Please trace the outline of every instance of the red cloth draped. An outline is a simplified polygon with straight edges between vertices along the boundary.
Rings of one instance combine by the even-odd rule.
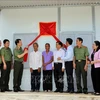
[[[31,46],[41,35],[49,35],[53,36],[53,37],[56,41],[60,41],[56,36],[56,22],[51,22],[47,23],[41,22],[39,24],[40,30],[40,34],[29,44],[28,43],[28,47],[26,47],[25,46],[24,50],[27,49],[27,51],[29,46]],[[28,55],[27,53],[24,57],[24,62],[26,62],[28,57]],[[66,45],[64,44],[65,49],[66,47]]]
[[[39,23],[40,29],[40,34],[43,35],[56,35],[56,22],[52,22],[48,23],[41,22]]]

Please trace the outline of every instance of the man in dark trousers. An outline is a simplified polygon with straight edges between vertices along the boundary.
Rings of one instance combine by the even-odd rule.
[[[87,59],[89,55],[88,48],[87,47],[82,45],[83,41],[84,40],[80,37],[78,37],[76,41],[76,46],[74,48],[74,56],[73,65],[75,69],[76,77],[77,89],[77,93],[81,93],[84,92],[82,93],[87,94],[88,93],[87,84],[87,71],[88,67],[87,63]],[[82,75],[83,83],[83,87],[82,89],[81,82],[81,76]]]
[[[42,54],[39,50],[38,52],[38,47],[39,47],[37,43],[34,43],[33,46],[34,50],[30,53],[29,63],[31,75],[31,92],[35,92],[33,91],[39,92],[40,88],[40,82],[41,74],[42,60]]]
[[[15,42],[16,46],[14,50],[14,81],[13,82],[14,86],[13,89],[14,87],[14,92],[19,92],[17,91],[23,92],[23,89],[22,91],[20,87],[23,73],[23,59],[24,55],[28,53],[28,50],[23,51],[22,48],[22,43],[21,39],[16,39]]]
[[[65,55],[65,51],[62,49],[63,45],[61,42],[57,42],[56,45],[57,50],[54,52],[53,57],[54,55],[54,60],[53,64],[54,68],[53,66],[54,72],[54,76],[56,87],[56,88],[55,92],[59,92],[62,93],[63,91],[63,86],[64,86],[63,82],[64,68],[65,68],[64,65],[64,61],[63,60],[59,60],[58,62],[57,58],[60,57],[64,57]]]
[[[2,92],[7,91],[12,91],[10,90],[9,89],[9,82],[11,69],[12,63],[12,52],[10,48],[9,47],[10,43],[8,39],[6,39],[3,41],[4,45],[4,46],[1,50],[1,55],[3,64],[2,75],[0,76],[2,76],[1,80],[2,78],[2,83],[3,87],[2,88]]]
[[[67,50],[66,51],[65,57],[59,57],[58,60],[64,60],[65,62],[65,68],[67,76],[68,89],[67,92],[69,93],[73,93],[74,91],[73,77],[73,60],[74,54],[72,45],[73,41],[71,38],[67,38],[66,41]]]

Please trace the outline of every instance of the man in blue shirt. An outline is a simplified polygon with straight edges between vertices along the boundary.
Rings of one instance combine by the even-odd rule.
[[[65,68],[67,76],[68,89],[67,92],[72,93],[74,93],[74,89],[73,78],[73,58],[74,54],[72,45],[73,41],[71,38],[67,38],[66,41],[67,50],[65,56],[63,57],[59,57],[58,60],[64,60],[65,62]]]

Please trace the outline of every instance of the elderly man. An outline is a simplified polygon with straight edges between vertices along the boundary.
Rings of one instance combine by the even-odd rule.
[[[29,63],[31,75],[31,92],[37,91],[38,93],[40,89],[40,82],[41,74],[42,60],[42,54],[39,50],[38,52],[38,47],[39,47],[37,43],[34,43],[33,46],[34,49],[33,52],[30,53]]]

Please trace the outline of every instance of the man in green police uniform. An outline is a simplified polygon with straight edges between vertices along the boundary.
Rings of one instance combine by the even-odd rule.
[[[1,74],[2,78],[2,83],[3,87],[2,88],[2,92],[7,91],[12,91],[10,90],[9,89],[9,82],[10,74],[12,63],[12,52],[10,48],[9,47],[10,42],[8,41],[10,40],[6,39],[3,41],[4,45],[4,46],[1,50],[1,55],[3,64],[2,75]]]
[[[22,48],[22,43],[21,39],[17,39],[15,40],[16,48],[14,50],[14,83],[13,81],[14,86],[13,89],[14,87],[14,92],[22,91],[23,92],[23,90],[21,90],[20,86],[21,84],[22,77],[23,71],[23,58],[26,53],[28,53],[28,50],[23,51]]]
[[[84,92],[82,93],[87,94],[88,93],[87,90],[88,90],[87,87],[87,71],[88,67],[87,63],[87,59],[89,55],[88,48],[87,47],[82,45],[83,41],[83,39],[79,37],[78,37],[76,41],[76,45],[77,45],[74,49],[74,58],[73,65],[75,69],[76,77],[77,89],[77,93],[81,93]],[[81,76],[82,74],[83,82],[83,89],[82,91],[81,82]]]

